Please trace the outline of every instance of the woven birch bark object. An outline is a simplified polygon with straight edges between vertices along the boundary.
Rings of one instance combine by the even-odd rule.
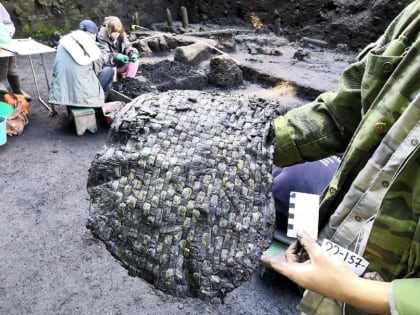
[[[275,115],[276,104],[264,100],[194,91],[170,91],[157,94],[152,93],[141,95],[118,112],[109,132],[106,146],[95,156],[89,171],[87,187],[90,197],[90,214],[87,224],[92,233],[104,242],[107,248],[133,276],[140,276],[164,292],[181,297],[192,296],[206,300],[216,297],[222,297],[248,279],[258,265],[260,255],[271,243],[274,220],[274,208],[271,198],[271,147],[269,139],[270,121]]]

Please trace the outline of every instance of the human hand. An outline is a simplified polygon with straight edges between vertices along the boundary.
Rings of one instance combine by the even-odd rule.
[[[138,58],[138,55],[135,53],[131,53],[133,54],[130,54],[129,60],[132,62],[136,62]]]
[[[262,263],[268,266],[287,277],[300,286],[327,296],[340,299],[342,297],[340,289],[346,290],[346,286],[353,278],[358,278],[351,270],[345,262],[331,255],[323,249],[305,232],[298,232],[297,236],[297,240],[290,245],[285,254],[285,259],[277,255],[270,256],[264,255],[261,258]],[[299,254],[302,248],[306,250],[309,260],[301,262],[301,257]],[[340,285],[343,285],[342,289]]]
[[[285,254],[285,259],[276,254],[271,256],[265,255],[261,256],[261,262],[272,268],[290,279],[300,286],[323,295],[349,304],[374,314],[389,314],[390,310],[388,299],[389,291],[391,287],[391,283],[371,280],[360,278],[354,274],[344,261],[330,254],[319,246],[307,233],[300,231],[297,234],[297,240],[289,246]],[[300,251],[303,248],[309,256],[309,260],[301,262]]]
[[[126,55],[119,53],[118,53],[116,57],[116,59],[117,61],[125,64],[129,62],[129,57]]]

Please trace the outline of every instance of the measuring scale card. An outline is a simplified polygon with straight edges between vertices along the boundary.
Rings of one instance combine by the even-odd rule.
[[[298,192],[291,192],[289,202],[289,216],[288,221],[287,236],[290,237],[296,238],[296,231],[303,230],[316,240],[318,236],[319,207],[319,195],[315,194],[311,194]]]

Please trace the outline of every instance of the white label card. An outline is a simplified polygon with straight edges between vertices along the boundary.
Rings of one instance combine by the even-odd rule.
[[[327,239],[324,239],[322,243],[321,247],[331,254],[346,262],[351,269],[357,276],[361,276],[365,271],[369,264],[367,260],[351,251],[342,247]]]
[[[289,207],[289,213],[287,233],[288,237],[296,238],[296,231],[303,230],[316,240],[318,236],[319,205],[319,195],[297,192],[290,192]]]

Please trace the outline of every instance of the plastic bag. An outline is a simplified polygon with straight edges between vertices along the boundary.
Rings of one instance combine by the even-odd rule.
[[[7,103],[16,107],[18,102],[19,102],[22,104],[22,108],[23,112],[27,115],[29,114],[29,103],[22,94],[16,94],[8,93],[4,95],[4,101]]]
[[[5,25],[2,23],[0,23],[0,44],[8,44],[12,42],[12,40],[9,28]]]
[[[14,106],[14,110],[11,115],[7,116],[6,127],[6,133],[10,136],[17,136],[22,134],[25,126],[28,124],[28,119],[27,117],[29,104],[24,97],[20,94],[5,94],[4,99],[7,103]]]
[[[6,127],[6,131],[8,136],[18,136],[22,134],[25,126],[29,123],[27,117],[24,112],[23,112],[21,103],[19,102],[18,106],[15,107],[15,109],[11,115],[7,117]]]

